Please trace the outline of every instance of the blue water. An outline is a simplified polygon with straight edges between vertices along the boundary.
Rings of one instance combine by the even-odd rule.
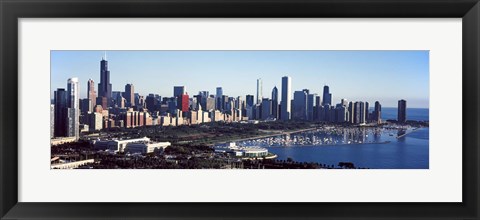
[[[265,147],[272,153],[276,154],[279,160],[287,160],[288,157],[298,162],[317,162],[323,164],[337,166],[339,162],[352,162],[358,168],[385,169],[429,169],[429,128],[421,128],[414,130],[408,128],[408,134],[400,138],[396,138],[400,130],[396,129],[374,128],[357,128],[353,127],[322,131],[313,131],[281,136],[270,138],[245,141],[237,143],[241,146],[258,146]],[[425,121],[429,121],[429,109],[407,108],[407,120]],[[382,119],[386,120],[390,119],[397,120],[397,108],[382,108]]]
[[[277,159],[284,160],[290,157],[295,161],[304,162],[316,162],[329,165],[336,165],[340,162],[352,162],[357,167],[380,169],[429,169],[429,128],[421,128],[398,139],[394,136],[383,133],[379,136],[374,137],[377,143],[349,144],[343,144],[319,146],[294,146],[268,147],[269,151],[278,155]],[[391,141],[388,143],[382,143],[386,141]]]
[[[429,109],[427,108],[407,108],[406,117],[407,115],[407,120],[424,121],[429,121]],[[398,110],[397,108],[382,107],[382,109],[381,116],[383,120],[389,120],[387,119],[397,120],[397,116]],[[370,108],[370,112],[372,112],[374,108]]]

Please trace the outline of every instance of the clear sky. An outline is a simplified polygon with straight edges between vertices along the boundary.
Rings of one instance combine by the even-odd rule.
[[[106,51],[113,91],[124,91],[125,84],[134,83],[135,93],[146,96],[150,93],[158,94],[164,97],[173,95],[173,86],[184,85],[191,96],[196,95],[200,91],[208,91],[214,95],[216,87],[223,87],[223,95],[234,96],[256,95],[256,78],[263,78],[263,97],[271,97],[272,88],[276,85],[281,95],[281,77],[289,75],[292,79],[292,99],[294,91],[307,88],[312,93],[322,94],[324,85],[328,85],[332,94],[332,104],[339,103],[342,98],[352,101],[367,101],[371,103],[378,101],[385,107],[397,107],[398,99],[406,99],[408,108],[429,108],[429,51],[424,51]],[[58,88],[65,88],[69,77],[78,77],[80,82],[80,97],[85,99],[87,91],[87,80],[91,78],[95,81],[97,94],[100,77],[100,62],[105,51],[51,51],[51,93]]]

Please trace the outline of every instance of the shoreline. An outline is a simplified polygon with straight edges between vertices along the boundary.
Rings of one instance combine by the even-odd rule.
[[[318,129],[316,128],[308,128],[306,129],[302,129],[291,131],[283,131],[276,133],[268,134],[246,138],[234,139],[227,141],[216,142],[211,144],[211,146],[233,142],[243,141],[255,139],[266,138],[278,136],[283,135],[287,135],[304,132]]]
[[[313,145],[299,145],[281,146],[270,146],[264,148],[294,148],[311,147],[324,147],[337,146],[354,145],[374,144],[387,144],[392,142],[390,141],[384,141],[380,142],[376,142],[360,143],[344,144],[346,143],[338,144],[331,144]]]

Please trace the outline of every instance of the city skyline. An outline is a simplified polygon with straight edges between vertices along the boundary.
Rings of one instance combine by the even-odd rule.
[[[292,92],[307,89],[312,93],[323,96],[324,85],[330,85],[331,101],[333,105],[344,99],[351,101],[368,101],[372,103],[379,101],[386,107],[396,107],[399,99],[409,100],[409,108],[428,108],[428,51],[123,51],[107,51],[109,64],[108,71],[103,71],[103,64],[100,69],[98,63],[105,57],[104,51],[52,51],[52,89],[52,99],[54,90],[58,88],[65,88],[65,77],[79,77],[80,91],[80,98],[87,98],[87,82],[91,78],[97,86],[101,83],[99,75],[108,74],[111,91],[124,91],[126,84],[133,84],[136,93],[145,96],[149,94],[158,94],[163,97],[174,97],[172,87],[177,86],[185,86],[185,90],[191,97],[201,91],[207,91],[214,96],[216,87],[222,87],[222,93],[235,97],[240,96],[244,98],[248,95],[254,95],[256,100],[261,101],[262,96],[267,99],[274,86],[281,88],[281,77],[286,76],[292,77],[290,96],[294,96]],[[290,56],[290,61],[281,64],[292,69],[296,68],[306,74],[279,72],[272,72],[279,67],[270,63],[272,71],[264,71],[269,68],[257,63],[268,57],[277,56],[277,52],[281,54],[283,60]],[[344,63],[352,63],[350,67],[346,68],[338,64],[327,65],[323,62],[311,65],[313,59],[324,56],[326,60],[345,58]],[[338,68],[325,76],[332,80],[322,80],[322,74],[312,74],[315,69],[322,73],[328,70],[320,70],[322,66],[326,69]],[[310,58],[309,66],[300,68],[298,64],[307,62],[298,58],[291,58],[296,54],[304,54],[302,58]],[[243,70],[246,74],[240,76],[239,70],[236,66],[243,61],[245,66],[253,62],[249,70]],[[216,58],[232,64],[232,68],[228,68],[224,62],[214,66],[211,62]],[[396,77],[392,78],[388,73],[382,75],[378,71],[387,69],[394,70]],[[374,67],[373,62],[361,63],[367,59],[376,57],[379,68]],[[347,74],[350,78],[343,76],[340,84],[328,83],[338,81],[338,71],[342,75]],[[258,66],[265,74],[254,75],[254,66]],[[202,63],[186,61],[195,58],[208,61]],[[387,77],[396,83],[377,82]],[[343,72],[356,67],[364,67],[350,73]],[[164,64],[174,58],[181,60],[172,63]],[[375,70],[366,75],[358,74],[369,70]],[[219,66],[228,69],[221,74]],[[261,90],[257,92],[258,80],[261,80],[260,85]],[[126,59],[125,54],[137,55]],[[210,64],[211,74],[207,74],[207,68]],[[137,67],[138,71],[130,72],[132,67]],[[245,57],[254,54],[257,59]],[[192,66],[198,69],[188,71]],[[179,54],[183,54],[184,58],[178,58]],[[204,58],[213,54],[214,58]],[[354,86],[350,86],[355,79]],[[157,74],[151,74],[156,70]],[[137,56],[142,55],[143,59]],[[367,83],[372,84],[362,86]],[[261,96],[257,97],[258,92]]]

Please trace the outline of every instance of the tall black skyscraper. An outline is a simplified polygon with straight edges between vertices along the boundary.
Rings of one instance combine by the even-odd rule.
[[[279,119],[279,116],[278,111],[279,113],[278,91],[277,87],[275,86],[272,90],[272,95],[271,100],[272,98],[272,114],[274,118]]]
[[[54,136],[57,137],[66,137],[67,135],[67,91],[63,88],[59,88],[54,93],[54,102],[55,106],[54,113]]]
[[[112,97],[112,85],[110,82],[110,73],[108,69],[108,62],[106,59],[106,54],[102,59],[100,65],[100,82],[98,85],[98,96],[101,97],[106,97],[109,101]]]
[[[254,96],[252,95],[246,95],[246,106],[248,107],[252,107],[254,104]]]
[[[381,123],[381,104],[377,101],[376,100],[373,114],[373,120],[377,123]]]
[[[134,85],[132,84],[126,84],[125,86],[125,90],[124,94],[127,104],[126,102],[126,106],[131,107],[135,106],[135,100],[134,89]]]
[[[402,123],[406,122],[406,101],[402,99],[398,101],[398,116],[397,118],[398,122]]]
[[[333,94],[329,93],[329,86],[325,85],[324,87],[323,94],[323,100],[322,104],[323,106],[328,105],[332,105],[331,99]]]

